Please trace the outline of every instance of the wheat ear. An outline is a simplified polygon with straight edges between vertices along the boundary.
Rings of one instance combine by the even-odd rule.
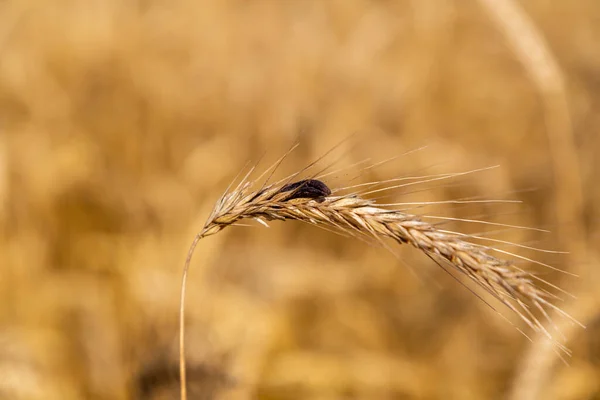
[[[253,219],[264,225],[273,220],[296,220],[357,237],[374,239],[382,243],[383,239],[391,239],[400,244],[409,244],[426,254],[440,265],[446,264],[469,278],[516,314],[533,330],[555,340],[533,312],[543,315],[551,323],[547,310],[552,309],[565,316],[571,318],[551,302],[556,296],[534,283],[535,280],[545,282],[534,275],[517,267],[513,262],[496,257],[490,253],[496,249],[466,241],[467,235],[445,231],[423,220],[418,216],[380,205],[373,200],[365,199],[358,194],[334,195],[324,183],[315,179],[308,179],[290,183],[295,176],[257,189],[245,177],[235,189],[227,192],[219,199],[201,232],[196,236],[188,254],[184,270],[180,312],[180,366],[182,399],[186,399],[183,307],[185,294],[184,287],[193,250],[200,239],[217,233],[226,227],[232,225],[243,219]],[[568,355],[570,350],[554,340],[559,349]]]

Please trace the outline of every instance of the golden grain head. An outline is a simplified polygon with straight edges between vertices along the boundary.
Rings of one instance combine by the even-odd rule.
[[[234,189],[226,193],[219,199],[199,236],[204,238],[244,219],[253,219],[264,225],[273,220],[295,220],[311,224],[331,231],[388,247],[385,241],[390,239],[399,244],[409,244],[429,257],[444,269],[450,268],[464,275],[522,319],[532,330],[543,334],[554,341],[558,348],[569,355],[568,349],[554,339],[548,328],[540,321],[539,316],[543,316],[550,325],[554,326],[548,312],[551,310],[566,317],[572,318],[552,303],[557,297],[550,289],[561,290],[534,274],[519,267],[511,260],[495,256],[494,252],[529,260],[524,257],[502,250],[469,241],[473,236],[440,229],[416,215],[404,212],[363,197],[360,193],[369,193],[369,189],[342,195],[332,195],[332,191],[322,182],[316,179],[292,180],[297,179],[298,173],[274,183],[255,188],[255,184],[246,178]],[[443,179],[456,175],[442,175]]]

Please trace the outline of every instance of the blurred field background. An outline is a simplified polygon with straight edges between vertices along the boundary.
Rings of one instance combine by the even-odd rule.
[[[563,307],[588,326],[586,330],[563,325],[574,355],[566,368],[543,341],[532,343],[431,262],[411,249],[401,249],[401,261],[384,250],[296,223],[273,223],[271,228],[231,228],[201,242],[195,254],[188,287],[187,336],[190,394],[192,399],[600,399],[600,304],[597,248],[600,241],[600,44],[600,4],[597,0],[494,2],[514,5],[539,37],[502,25],[502,12],[489,1],[416,0],[412,1],[308,1],[5,0],[0,3],[0,399],[173,399],[178,397],[177,312],[181,270],[188,246],[223,190],[247,161],[275,160],[297,139],[302,144],[283,167],[293,172],[356,131],[360,143],[346,153],[350,164],[371,156],[375,162],[424,146],[430,147],[368,172],[365,181],[417,173],[456,172],[500,164],[501,168],[465,177],[456,185],[437,184],[409,196],[411,201],[497,195],[525,200],[518,208],[438,207],[432,212],[448,216],[506,216],[502,221],[553,230],[550,234],[513,230],[506,234],[513,240],[572,252],[566,256],[543,254],[535,257],[581,275],[580,280],[549,272],[547,278],[579,296]],[[540,42],[557,62],[556,69],[539,51]],[[400,192],[394,201],[406,201]]]

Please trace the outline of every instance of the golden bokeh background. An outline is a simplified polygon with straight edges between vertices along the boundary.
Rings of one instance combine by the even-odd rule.
[[[570,255],[538,254],[534,257],[580,275],[580,280],[546,270],[546,278],[578,295],[561,305],[588,326],[585,330],[560,322],[574,354],[566,367],[543,341],[531,342],[423,255],[401,248],[399,260],[385,250],[297,223],[273,223],[270,229],[233,227],[202,241],[195,254],[188,287],[187,336],[190,397],[194,399],[600,399],[600,305],[597,252],[600,241],[600,45],[600,3],[596,0],[559,1],[341,0],[200,1],[114,0],[4,0],[0,6],[0,399],[176,399],[178,395],[177,311],[182,265],[190,243],[226,186],[247,161],[274,160],[298,139],[301,145],[288,159],[284,171],[297,170],[355,132],[359,143],[344,150],[349,165],[370,157],[375,162],[429,146],[366,173],[362,182],[414,174],[465,171],[500,164],[500,168],[463,177],[453,185],[440,182],[409,193],[397,192],[395,202],[502,196],[524,200],[519,206],[436,207],[432,212],[448,216],[476,216],[553,230],[550,234],[518,230],[500,233],[523,244],[570,250]],[[340,173],[327,183],[340,186],[351,175]]]

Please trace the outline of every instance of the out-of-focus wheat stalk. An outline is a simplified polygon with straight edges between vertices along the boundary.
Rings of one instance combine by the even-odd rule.
[[[538,91],[543,105],[546,127],[556,184],[556,213],[569,222],[569,232],[563,232],[562,239],[571,256],[571,271],[581,273],[576,270],[583,265],[586,257],[586,241],[581,221],[583,206],[583,198],[580,170],[576,147],[572,133],[571,119],[565,86],[564,74],[539,30],[523,9],[514,0],[479,0],[495,24],[504,35],[509,45],[530,76]],[[531,400],[539,398],[541,388],[548,379],[547,375],[555,359],[552,352],[552,344],[542,337],[532,344],[517,374],[511,397],[515,400]],[[561,331],[571,333],[575,330],[561,327]]]
[[[518,267],[512,262],[492,255],[494,251],[511,254],[501,250],[467,241],[471,236],[441,229],[415,215],[392,208],[395,204],[380,204],[364,196],[404,186],[395,184],[403,178],[382,182],[361,184],[332,191],[318,179],[306,179],[292,182],[302,171],[272,184],[257,186],[262,176],[253,181],[249,180],[252,168],[234,189],[229,189],[217,202],[204,227],[191,244],[185,264],[182,283],[180,314],[180,354],[181,398],[186,399],[184,328],[184,313],[185,287],[188,269],[194,249],[200,239],[217,233],[228,226],[236,225],[240,220],[255,220],[266,226],[268,221],[278,220],[285,221],[292,220],[304,222],[343,234],[376,242],[385,247],[390,246],[384,241],[390,239],[400,244],[410,244],[434,260],[443,268],[449,267],[463,274],[521,318],[533,331],[542,333],[565,353],[569,355],[569,350],[555,340],[536,315],[541,315],[552,324],[548,311],[552,310],[570,318],[566,313],[552,303],[556,296],[536,283],[547,283],[533,274]],[[446,179],[462,174],[444,174],[423,181]],[[360,189],[340,196],[335,193]],[[382,187],[381,183],[395,182]]]

